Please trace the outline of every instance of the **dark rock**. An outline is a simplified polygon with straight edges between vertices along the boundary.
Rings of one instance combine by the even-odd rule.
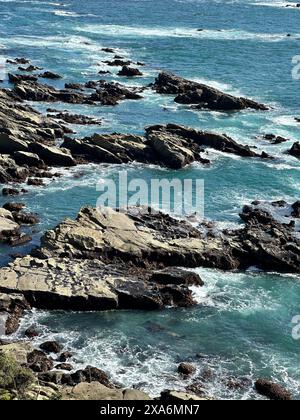
[[[29,67],[18,67],[18,70],[25,72],[32,72],[38,70],[42,70],[42,68],[32,65],[27,66]]]
[[[44,168],[45,168],[45,163],[41,160],[37,154],[21,151],[15,151],[13,155],[15,162],[19,165],[28,165],[29,167]]]
[[[2,195],[5,196],[16,196],[20,194],[20,191],[16,189],[10,188],[4,188],[2,191]]]
[[[54,365],[53,361],[49,358],[46,355],[43,351],[37,350],[35,350],[28,354],[27,359],[27,364],[29,368],[35,372],[46,372],[52,370]]]
[[[129,66],[131,63],[131,61],[125,61],[121,59],[116,59],[113,61],[105,61],[104,63],[110,66],[115,67],[120,67]]]
[[[57,385],[61,384],[63,375],[64,374],[60,371],[50,371],[52,372],[46,371],[47,372],[40,371],[42,372],[38,374],[38,378],[40,382],[43,382]]]
[[[196,368],[192,364],[186,363],[181,363],[178,367],[178,372],[184,375],[189,376],[195,373],[196,372]]]
[[[118,75],[121,76],[132,77],[141,76],[143,75],[141,71],[138,69],[126,66],[127,65],[124,65],[121,71],[118,72]]]
[[[0,326],[3,334],[9,335],[15,333],[18,329],[20,320],[25,310],[31,308],[23,295],[13,294],[0,293],[0,314],[4,314],[6,316],[0,320]]]
[[[289,141],[289,140],[281,136],[277,136],[272,134],[266,134],[264,137],[265,140],[271,141],[272,144],[276,145],[281,144],[285,142]]]
[[[113,53],[114,55],[115,51],[113,48],[109,48],[105,47],[106,48],[102,48],[102,51],[108,53]]]
[[[76,164],[75,160],[71,155],[68,150],[64,150],[64,149],[53,146],[48,146],[43,144],[37,143],[30,143],[29,148],[32,152],[37,154],[47,164],[54,166],[75,166]]]
[[[68,361],[69,359],[73,357],[73,354],[70,352],[66,351],[62,353],[61,354],[58,359],[59,362],[64,363]]]
[[[272,400],[292,400],[292,396],[291,395],[285,388],[280,385],[264,379],[260,379],[255,383],[255,387],[258,393]]]
[[[88,366],[83,370],[79,370],[72,374],[64,374],[61,382],[66,385],[73,386],[80,383],[85,382],[91,383],[92,382],[98,382],[105,386],[109,387],[113,387],[112,386],[106,373],[101,370],[94,367]]]
[[[13,247],[20,246],[32,241],[32,237],[31,236],[27,234],[22,234],[18,233],[14,236],[12,236],[8,238],[7,243],[11,246]]]
[[[15,222],[21,225],[35,225],[39,223],[39,221],[38,217],[34,214],[30,213],[17,212],[13,214]]]
[[[175,101],[182,104],[191,104],[196,105],[199,109],[204,108],[221,111],[236,111],[248,108],[258,110],[268,110],[266,106],[245,98],[239,98],[222,92],[216,89],[197,82],[190,81],[168,73],[160,73],[152,87],[158,92],[156,93],[176,95]]]
[[[63,348],[63,346],[57,342],[55,341],[48,341],[40,345],[40,348],[44,351],[48,353],[60,353]]]
[[[287,152],[291,155],[295,157],[300,158],[300,142],[295,142],[297,143],[294,143],[292,147],[292,148]]]
[[[84,85],[83,85],[79,83],[66,83],[65,85],[65,89],[78,90],[82,91],[83,89],[84,91]],[[49,112],[57,112],[56,110],[52,111],[46,110]]]
[[[40,179],[29,178],[27,182],[28,185],[33,186],[43,186],[44,184],[44,182]]]
[[[8,202],[10,203],[5,203],[3,206],[3,208],[11,212],[19,212],[25,207],[26,207],[24,203],[16,203]]]
[[[58,74],[48,71],[47,71],[43,73],[38,76],[38,77],[43,78],[56,80],[54,79],[60,79],[63,77]]]
[[[292,203],[292,208],[293,210],[291,215],[296,218],[300,218],[300,201],[298,201],[293,204]]]
[[[170,284],[183,285],[183,284],[188,286],[191,285],[203,286],[205,284],[202,280],[199,275],[193,272],[179,269],[170,267],[163,270],[158,271],[154,272],[150,280],[151,281],[158,284],[163,284],[167,285]]]
[[[35,338],[39,336],[39,333],[35,325],[30,326],[27,330],[26,328],[26,331],[24,333],[25,336],[31,339]]]
[[[15,84],[26,81],[35,82],[38,80],[38,77],[34,75],[14,74],[10,74],[10,73],[8,74],[9,82]]]
[[[100,125],[102,124],[102,120],[87,116],[83,115],[64,113],[59,113],[55,115],[52,115],[52,118],[58,119],[68,123],[70,124],[85,125]]]
[[[71,364],[67,363],[63,363],[56,365],[55,368],[56,369],[60,370],[71,371],[73,370],[73,366]]]

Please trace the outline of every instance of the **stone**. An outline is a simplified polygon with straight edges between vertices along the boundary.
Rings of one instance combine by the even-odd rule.
[[[9,335],[14,333],[18,330],[20,320],[25,310],[30,308],[26,300],[23,295],[16,294],[12,294],[0,293],[0,335]]]
[[[142,72],[139,69],[126,66],[127,65],[124,65],[121,71],[118,72],[119,77],[120,76],[133,77],[139,76],[143,76]]]
[[[201,401],[210,400],[212,399],[208,397],[202,397],[187,393],[179,391],[169,391],[169,390],[161,393],[160,401],[165,401],[171,402],[182,401],[198,401],[203,400]]]
[[[218,111],[237,111],[248,108],[258,110],[267,110],[268,107],[246,98],[240,98],[227,94],[209,86],[197,82],[191,81],[185,79],[169,73],[161,72],[155,81],[153,88],[158,93],[176,95],[175,102],[183,104],[190,104],[194,105],[200,109],[205,108]]]
[[[22,151],[18,151],[13,154],[15,161],[18,165],[27,165],[30,167],[44,168],[45,164],[41,158],[36,154],[28,152]]]
[[[71,364],[67,363],[61,363],[57,365],[56,364],[55,369],[61,370],[70,371],[72,371],[73,370],[73,366]]]
[[[46,355],[43,351],[37,350],[36,349],[27,355],[27,366],[32,370],[37,373],[42,372],[46,372],[52,370],[54,365],[53,360],[52,360],[46,356]]]
[[[56,354],[60,353],[63,348],[63,346],[57,342],[55,341],[48,341],[46,342],[41,344],[40,347],[42,350],[48,353],[56,353]]]
[[[43,72],[45,73],[39,74],[40,75],[37,77],[43,78],[56,80],[54,79],[60,79],[63,77],[59,75],[59,74],[48,71]]]
[[[277,384],[265,379],[259,379],[255,384],[255,388],[259,394],[265,396],[271,400],[292,400],[292,396],[291,395],[285,388],[278,384]]]
[[[184,375],[189,376],[195,373],[196,371],[196,370],[195,366],[189,363],[181,363],[178,367],[178,372]]]
[[[295,142],[297,143],[294,143],[292,147],[292,148],[287,152],[291,155],[295,157],[300,158],[300,142]]]
[[[43,144],[37,143],[30,143],[29,148],[32,152],[37,154],[46,164],[53,166],[64,166],[68,167],[76,165],[75,161],[68,150],[63,149],[53,146],[48,146]]]
[[[27,338],[32,339],[33,339],[39,336],[39,333],[35,325],[33,325],[31,326],[25,330],[24,334]]]
[[[67,362],[71,357],[72,359],[73,354],[70,352],[66,351],[62,353],[61,354],[58,359],[59,362],[63,363]]]
[[[13,343],[2,345],[0,347],[0,352],[2,352],[7,355],[11,357],[18,363],[21,365],[23,365],[27,364],[27,357],[33,350],[33,348],[32,343],[28,342],[15,342],[17,343]]]

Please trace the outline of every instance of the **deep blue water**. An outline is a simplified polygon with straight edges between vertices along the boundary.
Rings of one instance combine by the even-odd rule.
[[[295,141],[300,140],[299,124],[293,118],[300,115],[299,97],[300,81],[292,78],[292,57],[300,54],[300,10],[283,7],[287,2],[241,0],[233,1],[193,0],[131,0],[89,1],[69,0],[64,1],[0,1],[0,54],[4,59],[24,56],[32,59],[33,63],[64,75],[64,80],[53,83],[60,88],[66,82],[98,79],[98,70],[106,68],[101,61],[111,59],[110,55],[100,50],[104,47],[113,47],[122,55],[145,63],[144,76],[136,81],[122,80],[127,83],[145,85],[152,82],[160,69],[170,70],[189,79],[200,80],[232,93],[246,96],[271,105],[273,110],[264,113],[249,111],[231,114],[192,110],[175,104],[172,98],[145,91],[144,101],[126,101],[115,107],[91,107],[58,105],[54,107],[104,118],[102,127],[76,128],[79,136],[99,132],[121,132],[142,133],[145,125],[172,122],[229,134],[241,143],[255,145],[277,157],[273,163],[243,159],[208,151],[213,165],[209,169],[196,165],[176,173],[157,168],[132,165],[127,168],[131,177],[142,177],[148,180],[154,177],[200,178],[205,180],[205,216],[226,225],[239,223],[238,213],[242,205],[257,199],[272,200],[284,198],[289,201],[299,199],[300,175],[300,162],[284,153]],[[198,307],[187,310],[168,310],[158,313],[127,312],[90,314],[34,313],[34,320],[44,326],[44,335],[62,339],[70,348],[75,349],[78,365],[90,363],[101,367],[126,386],[139,383],[146,390],[183,386],[176,374],[176,364],[200,352],[209,355],[208,359],[195,361],[200,371],[209,365],[218,377],[209,384],[211,394],[229,398],[253,398],[254,394],[230,393],[220,378],[229,375],[246,375],[252,378],[267,376],[285,384],[296,396],[300,397],[299,342],[292,339],[292,318],[300,312],[300,289],[299,276],[280,276],[275,273],[228,273],[199,269],[206,285],[202,291],[197,291]],[[40,214],[41,222],[34,236],[36,245],[41,233],[68,216],[74,216],[83,204],[95,205],[97,197],[96,182],[108,176],[115,177],[118,169],[101,165],[89,165],[64,172],[64,177],[49,184],[47,188],[33,188],[22,198],[31,210]],[[256,137],[265,133],[274,133],[291,139],[285,144],[274,147]],[[165,326],[165,332],[150,333],[149,321]],[[7,263],[9,251],[2,246],[1,264]],[[35,104],[38,110],[45,111],[48,104]],[[115,73],[107,80],[119,80],[114,69]]]

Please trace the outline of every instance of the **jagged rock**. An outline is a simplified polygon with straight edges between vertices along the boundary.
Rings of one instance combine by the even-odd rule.
[[[51,79],[60,79],[63,77],[59,75],[59,74],[48,71],[45,72],[41,74],[40,73],[38,77],[42,78]]]
[[[16,196],[20,194],[19,190],[10,188],[4,188],[2,191],[2,195],[5,196]]]
[[[178,367],[178,372],[184,375],[189,376],[195,373],[196,371],[196,370],[195,366],[189,363],[181,363]]]
[[[62,384],[73,386],[82,382],[97,382],[103,385],[108,387],[112,387],[112,386],[106,373],[99,369],[88,365],[85,369],[76,371],[75,373],[68,374],[64,374],[61,380]]]
[[[52,370],[54,365],[53,360],[47,357],[45,353],[43,351],[37,350],[36,349],[27,355],[27,366],[32,370],[37,373],[42,372],[46,372]]]
[[[44,182],[40,179],[29,178],[27,181],[27,185],[34,186],[43,186],[44,184]]]
[[[293,204],[292,205],[292,210],[293,210],[291,215],[296,218],[300,218],[300,201],[298,201]]]
[[[225,111],[236,111],[248,108],[258,110],[266,110],[269,108],[264,105],[245,98],[239,98],[222,92],[216,89],[197,82],[187,80],[169,73],[164,72],[159,74],[153,86],[157,93],[176,95],[175,101],[182,104],[191,104],[195,105],[199,108],[207,108],[212,110]]]
[[[114,106],[118,104],[122,100],[138,100],[143,98],[138,92],[138,88],[129,88],[118,83],[102,81],[99,82],[96,82],[96,92],[90,96],[90,100],[95,102],[99,102],[103,105]],[[92,86],[90,81],[90,84],[86,85],[88,88]]]
[[[29,147],[30,151],[37,154],[46,164],[53,166],[75,166],[76,162],[71,155],[68,150],[59,148],[54,146],[48,146],[43,144],[37,143],[30,143]]]
[[[39,336],[39,333],[35,325],[31,325],[30,327],[25,330],[24,334],[27,338],[31,339],[35,338]]]
[[[262,395],[272,400],[292,400],[292,397],[290,393],[284,388],[280,385],[264,379],[258,379],[260,380],[256,381],[255,386],[256,390]]]
[[[62,353],[61,354],[58,359],[59,362],[64,363],[68,361],[69,359],[73,357],[73,354],[71,352],[67,351],[66,351]]]
[[[115,49],[106,47],[101,49],[103,50],[102,51],[107,53],[111,53],[114,54],[115,53]]]
[[[84,85],[79,83],[66,83],[65,85],[65,89],[78,90],[83,91],[84,89]],[[52,111],[47,110],[47,112],[56,112],[56,110]]]
[[[204,286],[204,283],[198,274],[188,271],[172,267],[168,267],[168,268],[154,272],[150,280],[155,283],[162,284],[176,284],[180,285],[184,284],[188,286],[191,285]]]
[[[4,217],[5,216],[8,218],[13,219],[13,214],[12,216],[11,212],[17,212],[21,211],[24,207],[26,207],[24,203],[16,203],[8,202],[10,203],[6,203],[3,205],[3,209],[7,210],[6,216],[2,209],[0,209],[0,217]]]
[[[9,72],[8,76],[10,84],[11,83],[19,83],[25,81],[29,81],[36,82],[38,79],[38,77],[34,75],[16,74],[10,74]]]
[[[135,68],[129,67],[126,65],[124,65],[121,71],[118,72],[118,75],[120,76],[133,77],[140,76],[144,75],[142,73],[139,69]]]
[[[292,148],[287,152],[291,155],[295,157],[300,158],[300,144],[299,142],[295,142],[297,143],[294,143],[292,147]]]
[[[42,350],[48,353],[57,353],[57,354],[61,352],[63,348],[63,346],[59,343],[55,341],[48,341],[40,345],[41,350]]]
[[[113,66],[118,67],[123,67],[127,66],[131,64],[131,61],[129,60],[125,61],[122,59],[116,59],[112,61],[105,61],[104,63],[110,66],[115,67]]]
[[[18,70],[25,72],[32,72],[38,70],[42,70],[42,68],[37,66],[31,65],[27,66],[29,67],[21,67],[23,66],[18,67]]]
[[[61,120],[70,124],[85,125],[100,125],[102,124],[102,120],[83,115],[72,114],[66,113],[59,113],[51,116],[55,119]]]
[[[16,332],[19,326],[19,322],[25,310],[29,308],[29,306],[25,299],[23,295],[13,294],[8,295],[0,292],[0,335],[8,335]]]
[[[57,365],[56,364],[55,369],[61,370],[70,371],[72,371],[73,370],[73,366],[71,364],[67,363],[61,363]]]
[[[36,154],[24,151],[18,151],[13,154],[13,155],[15,162],[19,165],[28,165],[29,167],[44,168],[45,168],[45,164],[43,160]]]
[[[282,144],[283,143],[288,141],[289,140],[281,136],[277,136],[273,134],[266,134],[265,136],[264,134],[264,139],[269,141],[274,145]]]
[[[18,212],[14,212],[13,215],[15,222],[19,224],[20,225],[34,225],[39,223],[39,221],[38,217],[34,214],[30,213],[26,213],[17,211]]]

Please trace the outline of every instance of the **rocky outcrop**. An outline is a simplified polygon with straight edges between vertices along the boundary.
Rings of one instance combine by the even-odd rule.
[[[29,306],[25,299],[23,295],[13,294],[8,295],[0,292],[0,335],[8,335],[16,332],[19,326],[19,322],[25,310],[25,309],[29,309]]]
[[[30,143],[29,148],[30,151],[36,154],[47,164],[53,166],[64,166],[68,167],[77,165],[74,159],[68,150],[60,148],[54,146],[50,146],[39,143]]]
[[[41,74],[40,73],[38,77],[43,78],[55,80],[57,79],[61,79],[62,77],[62,76],[56,73],[49,71],[45,71],[45,72]]]
[[[295,142],[297,143],[294,143],[292,147],[292,148],[287,152],[291,155],[295,157],[300,158],[300,144],[299,142]]]
[[[164,94],[177,95],[175,98],[175,102],[182,104],[191,104],[200,109],[207,109],[219,111],[237,111],[245,109],[266,110],[269,108],[265,106],[249,99],[236,97],[225,93],[206,85],[196,82],[187,80],[172,74],[163,72],[159,74],[153,86],[157,93]]]
[[[190,128],[173,124],[169,124],[165,126],[161,125],[147,127],[145,136],[132,135],[128,134],[97,134],[80,140],[66,137],[62,147],[69,149],[74,157],[81,160],[115,164],[135,162],[134,161],[147,164],[154,164],[174,169],[180,169],[194,162],[198,162],[206,165],[211,162],[204,156],[205,148],[212,148],[227,153],[235,154],[244,157],[262,158],[266,159],[271,157],[265,153],[259,154],[251,149],[250,147],[239,144],[229,137],[225,135],[195,130]]]
[[[181,363],[178,367],[178,372],[183,375],[188,376],[189,376],[195,373],[196,371],[196,370],[195,366],[189,363]]]
[[[144,98],[140,95],[141,89],[139,88],[129,88],[118,83],[102,81],[98,81],[100,82],[96,82],[96,92],[91,95],[90,98],[91,101],[98,102],[102,105],[113,106],[117,105],[120,101],[125,100],[138,100]],[[91,82],[85,87],[91,86]]]
[[[124,65],[122,69],[122,70],[119,71],[118,74],[120,76],[130,77],[143,76],[143,74],[139,69],[127,66],[128,65]]]
[[[265,379],[261,379],[257,381],[256,380],[255,387],[258,393],[272,400],[292,400],[292,395],[285,388],[278,384],[277,384]]]
[[[161,393],[160,400],[166,402],[172,402],[174,403],[182,401],[182,402],[195,401],[200,401],[200,400],[204,401],[208,400],[212,400],[212,398],[206,397],[200,397],[196,395],[187,393],[185,392],[168,390]]]
[[[100,125],[102,124],[102,120],[83,115],[73,114],[60,112],[62,113],[52,114],[47,116],[54,118],[52,119],[54,119],[63,121],[69,124],[84,125]]]

